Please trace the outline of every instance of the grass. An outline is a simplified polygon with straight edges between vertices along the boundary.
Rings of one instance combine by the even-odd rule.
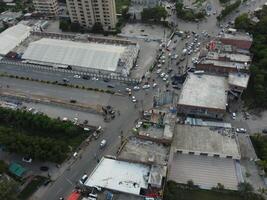
[[[117,13],[120,13],[121,14],[123,9],[128,7],[130,4],[130,0],[118,0],[114,1],[116,2],[116,9]]]
[[[30,183],[24,188],[18,196],[19,199],[21,200],[25,200],[29,198],[44,182],[47,178],[41,176],[38,176],[34,177]]]

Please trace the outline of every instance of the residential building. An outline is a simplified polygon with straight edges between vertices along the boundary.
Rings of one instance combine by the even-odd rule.
[[[109,31],[114,30],[116,26],[117,21],[116,14],[115,0],[67,0],[67,6],[69,13],[71,21],[72,22],[78,23],[83,27],[91,29],[96,23],[98,23],[102,25],[104,30]]]
[[[250,49],[251,45],[252,45],[252,41],[253,41],[251,36],[244,33],[236,33],[232,34],[226,33],[218,37],[219,41],[226,45],[232,45],[240,49],[246,49],[246,50]]]
[[[58,15],[59,9],[58,1],[56,0],[33,0],[33,2],[35,9],[37,12],[46,14],[50,15],[54,15],[54,16]]]

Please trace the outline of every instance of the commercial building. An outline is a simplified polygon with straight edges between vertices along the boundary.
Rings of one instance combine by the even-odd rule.
[[[96,186],[114,191],[131,194],[140,196],[160,197],[159,191],[155,188],[161,188],[167,172],[167,167],[165,167],[135,163],[117,160],[113,158],[103,157],[90,175],[85,183],[86,186],[91,187]]]
[[[226,112],[228,96],[228,85],[227,78],[220,76],[200,74],[189,73],[187,77],[181,90],[180,98],[179,98],[177,106],[177,112],[182,113],[186,115],[190,115],[217,118],[222,118]]]
[[[230,73],[228,78],[229,88],[232,93],[234,93],[239,96],[240,95],[241,95],[246,88],[247,88],[250,76],[249,74],[243,73]]]
[[[240,154],[239,147],[236,141],[235,135],[231,129],[212,129],[208,127],[185,125],[178,125],[175,134],[174,140],[172,146],[173,151],[170,157],[168,174],[167,179],[172,180],[178,183],[187,184],[188,181],[191,180],[202,189],[210,189],[217,186],[218,183],[222,184],[226,189],[237,190],[238,183],[243,182],[241,167],[239,162],[240,158]]]
[[[30,32],[32,29],[31,27],[20,24],[18,24],[7,29],[1,33],[0,34],[0,55],[4,56],[14,49],[16,47],[21,44],[24,40],[30,36]]]
[[[57,16],[59,12],[59,8],[58,1],[56,0],[33,0],[33,4],[35,8],[35,9],[38,13],[42,13],[47,15],[56,16]]]
[[[125,76],[129,74],[132,67],[137,57],[139,49],[137,45],[120,45],[97,43],[96,42],[80,41],[63,40],[57,39],[43,38],[29,44],[29,46],[23,54],[22,58],[28,62],[47,65],[55,67],[67,68],[71,68],[76,70],[92,72],[99,74],[103,72],[111,74],[112,73]]]
[[[67,6],[69,13],[70,18],[73,23],[78,23],[82,26],[90,29],[97,23],[102,25],[103,29],[107,31],[111,31],[115,29],[117,21],[116,12],[115,0],[67,0]]]
[[[253,40],[251,36],[244,33],[236,32],[238,33],[229,34],[231,33],[225,33],[219,36],[217,39],[222,42],[222,43],[226,45],[230,45],[234,46],[238,48],[247,50],[251,47]]]

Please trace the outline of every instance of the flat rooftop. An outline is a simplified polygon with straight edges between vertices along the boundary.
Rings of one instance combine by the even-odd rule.
[[[228,84],[226,78],[220,76],[208,75],[204,74],[202,75],[198,75],[191,73],[189,73],[185,81],[181,91],[180,97],[178,101],[178,105],[183,105],[197,107],[211,108],[215,109],[226,110]]]
[[[146,128],[141,128],[138,133],[141,137],[151,138],[157,140],[172,140],[173,134],[173,126],[165,123],[164,128],[158,128],[157,125],[151,125],[150,127]]]
[[[119,156],[117,157],[120,159],[139,162],[152,164],[167,165],[168,160],[169,148],[161,144],[159,144],[151,141],[135,138],[137,137],[130,137],[128,141],[124,147],[123,148]]]
[[[245,73],[230,73],[228,79],[229,84],[235,86],[237,86],[243,88],[247,88],[248,83],[249,81],[250,75],[249,75]]]
[[[80,42],[65,40],[44,38],[37,41],[31,42],[21,58],[28,60],[45,63],[50,63],[74,66],[82,67],[87,68],[93,68],[101,70],[114,71],[117,69],[119,60],[126,49],[125,46],[112,45],[108,44],[103,44],[88,42]]]
[[[89,187],[97,186],[108,189],[121,192],[128,193],[136,195],[140,195],[141,190],[142,188],[147,189],[148,187],[149,172],[151,167],[147,165],[127,162],[123,161],[119,161],[114,159],[103,157],[98,164],[85,183]]]
[[[251,36],[244,33],[237,33],[233,34],[225,33],[222,35],[218,37],[221,38],[225,38],[230,39],[243,40],[252,41],[252,37]]]
[[[208,66],[209,64],[219,67],[231,68],[236,69],[248,69],[248,65],[244,64],[246,63],[241,63],[226,61],[213,60],[205,59],[207,60],[203,60],[199,63],[203,64],[207,64]]]
[[[207,59],[212,59],[216,60],[220,58],[220,57],[224,57],[229,59],[230,61],[237,62],[241,62],[246,63],[244,62],[248,63],[251,62],[251,57],[248,55],[237,53],[222,53],[212,52],[208,52],[207,57]]]
[[[192,180],[195,184],[204,189],[211,189],[212,187],[216,187],[218,183],[223,184],[226,189],[237,190],[238,183],[243,180],[241,172],[240,166],[235,160],[224,158],[216,158],[212,157],[182,154],[175,153],[173,156],[173,160],[169,169],[168,180],[172,180],[179,183],[187,184],[188,180]]]
[[[177,151],[195,152],[195,154],[206,153],[212,156],[215,154],[222,157],[231,156],[235,159],[240,159],[240,154],[238,146],[235,137],[232,133],[231,129],[218,129],[207,127],[196,126],[184,125],[177,125],[175,134],[174,139],[172,145]]]

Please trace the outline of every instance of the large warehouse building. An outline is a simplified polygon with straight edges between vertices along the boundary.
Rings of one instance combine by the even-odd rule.
[[[30,34],[30,32],[32,29],[31,27],[20,24],[18,24],[7,29],[0,34],[0,55],[4,56],[14,49],[17,46],[23,42]]]
[[[31,43],[24,53],[22,58],[29,62],[42,64],[51,66],[55,67],[59,66],[64,67],[70,67],[73,69],[98,73],[104,72],[118,74],[125,76],[129,75],[131,69],[137,57],[139,49],[137,45],[120,45],[97,43],[66,40],[52,39],[48,38],[44,38]]]

